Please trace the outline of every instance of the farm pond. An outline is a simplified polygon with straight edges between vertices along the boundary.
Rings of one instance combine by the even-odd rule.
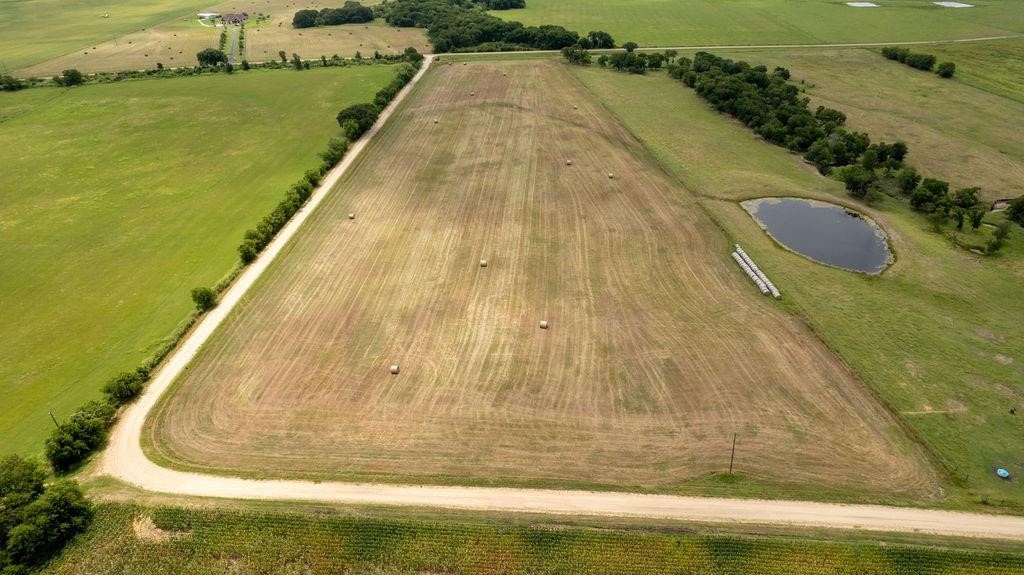
[[[884,231],[871,220],[860,214],[838,205],[820,201],[796,198],[761,198],[742,202],[742,206],[769,235],[789,250],[822,264],[869,274],[878,274],[894,261],[888,245]]]

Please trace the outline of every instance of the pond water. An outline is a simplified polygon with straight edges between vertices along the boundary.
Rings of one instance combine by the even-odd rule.
[[[794,198],[764,198],[742,202],[743,206],[768,234],[790,250],[817,262],[849,270],[873,274],[881,273],[893,260],[884,232],[879,227],[864,216],[851,212],[840,206],[825,202]]]

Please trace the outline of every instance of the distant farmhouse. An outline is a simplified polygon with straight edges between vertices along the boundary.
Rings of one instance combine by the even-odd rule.
[[[247,13],[224,13],[221,18],[223,25],[239,25],[245,22],[248,18]]]

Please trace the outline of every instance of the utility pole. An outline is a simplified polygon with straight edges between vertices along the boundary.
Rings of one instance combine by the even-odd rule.
[[[50,416],[53,421],[54,425],[58,428],[61,426],[59,424],[52,413],[52,411],[48,411],[48,412]]]
[[[735,452],[736,442],[736,438],[737,434],[735,432],[734,435],[732,445],[732,450],[730,458],[729,475],[732,475]]]

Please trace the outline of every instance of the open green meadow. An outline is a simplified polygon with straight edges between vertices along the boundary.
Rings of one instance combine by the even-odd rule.
[[[193,0],[79,0],[72,2],[57,0],[2,0],[0,4],[0,71],[6,69],[7,73],[134,31],[156,24],[203,6],[204,2]]]
[[[945,44],[928,46],[919,50],[935,54],[940,61],[952,61],[957,64],[956,80],[986,92],[1024,103],[1024,39],[1015,39],[979,43]]]
[[[878,8],[853,8],[838,0],[605,0],[601,2],[586,0],[528,0],[525,9],[492,12],[497,16],[529,25],[556,24],[584,34],[591,30],[603,30],[611,33],[618,43],[633,41],[645,46],[796,44],[943,40],[1016,34],[1024,31],[1024,11],[1017,0],[972,0],[973,8],[956,9],[937,6],[926,0],[877,0]]]
[[[1018,509],[1024,507],[1024,492],[1019,483],[1000,480],[992,473],[997,465],[1024,474],[1019,442],[1024,426],[1024,345],[1019,320],[1024,314],[1020,288],[1024,275],[1024,233],[1016,227],[1002,255],[986,258],[953,247],[948,239],[927,229],[924,218],[891,199],[870,210],[850,200],[838,182],[822,177],[799,157],[764,142],[739,123],[714,112],[694,91],[662,74],[630,75],[595,68],[576,68],[577,75],[691,192],[703,198],[702,204],[730,236],[741,243],[782,290],[782,304],[803,317],[932,453],[949,472],[952,501],[983,502]],[[898,261],[878,278],[818,265],[775,245],[739,205],[738,201],[762,196],[803,196],[845,203],[866,211],[887,229]],[[798,77],[814,81],[813,59],[806,56]],[[921,143],[907,137],[912,153]],[[751,63],[761,63],[758,54],[748,54]],[[833,64],[823,57],[820,65],[826,69]],[[850,128],[863,129],[852,118]]]
[[[578,527],[488,523],[468,520],[428,519],[389,520],[329,514],[314,516],[276,512],[155,508],[109,503],[100,506],[94,526],[42,572],[49,574],[85,574],[342,573],[421,574],[429,573],[642,574],[738,575],[743,574],[822,575],[826,574],[1005,575],[1020,573],[1024,563],[1020,555],[994,551],[970,551],[864,542],[837,542],[803,539],[729,536],[685,531],[659,533],[625,529],[591,529]]]
[[[0,147],[6,152],[0,178],[0,262],[0,309],[4,309],[4,335],[0,343],[0,431],[5,452],[39,453],[52,424],[47,412],[64,419],[85,400],[97,397],[105,380],[144,361],[191,312],[190,289],[200,285],[212,286],[234,268],[241,235],[266,215],[304,171],[321,164],[317,155],[339,131],[334,115],[346,105],[367,101],[394,76],[391,65],[370,65],[357,67],[267,71],[90,85],[69,89],[43,88],[0,94]]]

